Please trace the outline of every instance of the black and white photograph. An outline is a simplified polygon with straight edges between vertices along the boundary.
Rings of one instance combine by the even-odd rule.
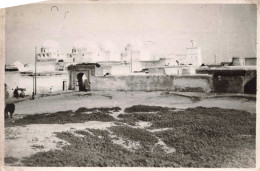
[[[5,8],[4,17],[5,40],[4,55],[3,105],[4,139],[4,165],[10,168],[23,167],[94,167],[173,168],[256,168],[256,157],[257,55],[257,3],[191,3],[173,3],[173,1],[132,1],[67,0],[65,1],[47,1],[16,6]]]

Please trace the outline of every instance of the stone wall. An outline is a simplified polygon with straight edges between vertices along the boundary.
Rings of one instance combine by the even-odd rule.
[[[244,93],[244,89],[243,82],[244,79],[243,76],[216,76],[213,78],[214,92],[223,93]]]
[[[102,91],[108,90],[127,91],[168,91],[166,90],[173,91],[195,91],[210,92],[212,89],[212,76],[206,75],[181,76],[165,75],[131,75],[127,76],[115,76],[95,77],[91,77],[91,90]]]
[[[255,77],[256,77],[256,69],[248,68],[236,68],[228,67],[226,68],[221,68],[211,69],[207,68],[203,69],[201,68],[196,70],[197,74],[208,74],[213,76],[213,82],[214,88],[213,86],[213,91],[219,93],[246,93],[250,92],[251,93],[256,92],[256,79],[254,82],[254,80],[248,85],[247,83]],[[244,86],[246,85],[254,89],[255,90],[246,90],[248,89]]]
[[[246,58],[245,61],[245,65],[248,66],[256,66],[257,64],[257,58]]]
[[[212,76],[208,75],[187,75],[183,76],[179,75],[181,76],[175,76],[174,81],[175,90],[179,91],[194,92],[209,92],[213,91],[213,87]]]

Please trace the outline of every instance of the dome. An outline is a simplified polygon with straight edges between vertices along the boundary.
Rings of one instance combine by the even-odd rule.
[[[17,67],[19,71],[24,71],[24,66],[20,61],[16,61],[12,64]]]
[[[43,47],[54,48],[59,48],[59,45],[56,41],[52,40],[46,40],[45,42],[44,40]]]
[[[152,61],[153,59],[151,54],[150,51],[146,50],[142,50],[144,51],[141,51],[141,54],[139,60],[142,61]]]
[[[116,46],[110,41],[106,41],[102,43],[101,48],[105,51],[116,51]]]
[[[136,40],[132,40],[130,43],[132,47],[132,50],[142,50],[143,48],[143,44],[140,40],[134,39]]]
[[[76,49],[85,48],[88,50],[93,50],[91,51],[96,50],[97,50],[97,44],[94,42],[89,41],[81,39],[78,39],[80,40],[76,40],[74,43],[74,46]]]

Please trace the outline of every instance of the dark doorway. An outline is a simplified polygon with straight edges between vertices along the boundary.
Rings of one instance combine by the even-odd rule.
[[[78,83],[79,89],[79,91],[86,91],[85,84],[84,85],[83,77],[84,73],[79,73],[77,76]]]
[[[63,91],[67,91],[67,81],[63,81]]]
[[[256,76],[253,78],[245,84],[244,89],[244,93],[247,94],[256,94],[256,83],[257,85],[256,80]]]

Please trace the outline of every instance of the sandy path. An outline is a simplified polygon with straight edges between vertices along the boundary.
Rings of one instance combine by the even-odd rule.
[[[230,97],[206,98],[209,94],[203,93],[197,93],[197,96],[201,97],[201,101],[192,101],[191,98],[175,95],[161,95],[162,92],[89,92],[76,92],[78,93],[63,94],[55,96],[51,96],[39,98],[35,100],[30,100],[21,102],[16,104],[16,109],[15,114],[32,114],[49,112],[51,113],[59,111],[71,110],[75,110],[81,107],[86,107],[90,108],[95,107],[113,107],[118,106],[123,109],[130,106],[139,104],[148,105],[155,105],[171,107],[184,108],[195,107],[199,106],[210,107],[216,107],[243,110],[254,113],[256,112],[256,101],[249,101],[243,98],[239,99]]]

